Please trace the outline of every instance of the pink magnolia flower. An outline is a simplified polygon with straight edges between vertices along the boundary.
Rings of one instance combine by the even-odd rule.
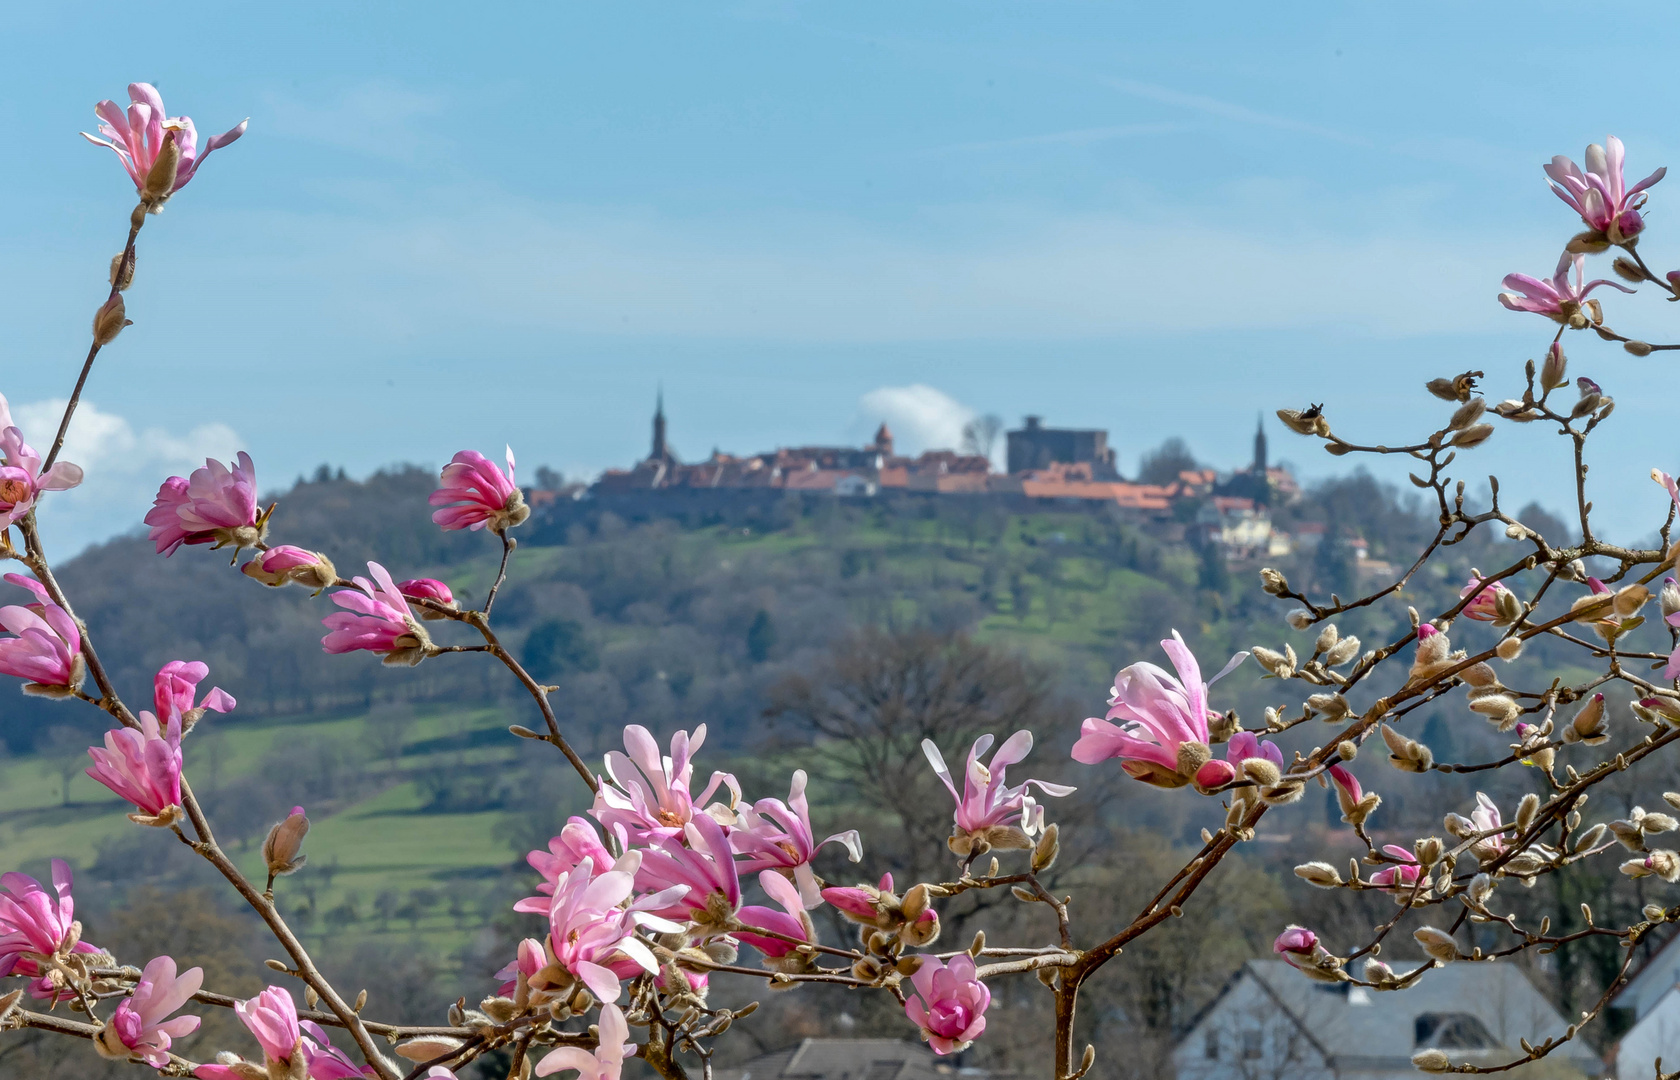
[[[1499,618],[1498,606],[1501,595],[1511,592],[1502,581],[1493,581],[1483,585],[1484,578],[1474,571],[1459,594],[1461,598],[1475,595],[1462,610],[1462,614],[1475,621],[1494,621]]]
[[[303,1020],[298,1024],[302,1031],[301,1044],[310,1080],[360,1080],[377,1076],[371,1066],[357,1067],[346,1054],[334,1046],[321,1027],[312,1021]],[[435,1070],[427,1076],[445,1075],[453,1080],[453,1074],[446,1070],[440,1075]]]
[[[190,181],[201,163],[210,153],[239,139],[247,129],[248,119],[226,132],[209,138],[200,152],[196,129],[190,117],[167,117],[159,92],[149,83],[131,83],[128,88],[131,104],[126,113],[112,100],[98,102],[96,113],[103,122],[98,128],[104,139],[81,133],[90,142],[113,149],[138,190],[144,192],[147,177],[164,143],[165,132],[172,132],[181,153],[174,183],[165,197],[182,188]]]
[[[682,926],[624,906],[636,885],[634,873],[613,869],[596,876],[591,858],[585,857],[578,865],[560,877],[546,906],[550,927],[548,946],[552,959],[591,990],[600,1001],[616,1001],[620,992],[619,979],[643,972],[656,973],[660,967],[652,952],[634,937],[638,926],[648,925],[662,932],[681,932]],[[652,900],[659,905],[674,901],[681,894],[674,892]],[[521,901],[514,910],[533,911],[532,901]]]
[[[814,838],[806,795],[807,775],[803,770],[795,770],[787,802],[772,798],[763,799],[741,810],[739,827],[729,835],[736,854],[744,856],[740,869],[747,871],[777,869],[792,873],[806,907],[813,908],[821,904],[820,886],[810,865],[819,849],[831,843],[841,844],[854,864],[861,860],[861,840],[856,829],[833,834],[818,843]]]
[[[768,958],[774,960],[785,958],[797,948],[797,944],[752,931],[767,930],[808,943],[816,942],[817,936],[802,896],[786,878],[769,869],[759,874],[759,882],[768,897],[780,905],[781,910],[759,905],[742,906],[736,917],[743,928],[735,931],[733,935],[754,946]]]
[[[1421,868],[1413,852],[1398,845],[1384,845],[1383,852],[1400,861],[1398,865],[1390,865],[1372,874],[1369,879],[1370,883],[1392,890],[1413,887],[1418,880]]]
[[[564,1046],[550,1051],[535,1067],[535,1075],[544,1076],[567,1070],[577,1070],[579,1080],[619,1080],[625,1059],[635,1054],[637,1046],[629,1041],[628,1025],[622,1010],[610,1003],[602,1006],[598,1027],[598,1045],[593,1053],[580,1047]]]
[[[1676,648],[1669,656],[1662,675],[1665,680],[1671,680],[1680,676],[1680,648]],[[1668,625],[1680,627],[1680,611],[1673,615],[1665,616],[1664,620]],[[0,656],[0,671],[6,670],[3,665],[3,656]],[[1665,704],[1669,704],[1663,699],[1654,699]],[[0,648],[4,647],[4,642],[0,640]],[[1642,704],[1648,703],[1642,700]]]
[[[1208,684],[1203,684],[1198,663],[1175,629],[1171,639],[1160,642],[1180,676],[1176,679],[1157,666],[1146,662],[1135,663],[1117,674],[1106,719],[1086,718],[1071,755],[1086,765],[1120,757],[1123,769],[1133,777],[1156,786],[1177,787],[1190,783],[1210,757],[1207,697],[1208,688],[1246,659],[1248,652],[1238,652]]]
[[[294,1000],[289,991],[281,987],[269,986],[253,998],[236,1003],[234,1008],[240,1019],[257,1039],[268,1061],[287,1062],[300,1048],[301,1031]]]
[[[527,857],[527,863],[545,879],[539,890],[550,896],[562,876],[588,859],[597,875],[604,873],[611,869],[615,861],[609,850],[601,840],[592,824],[582,817],[571,816],[559,834],[550,840],[546,851],[531,851]]]
[[[24,692],[50,696],[65,696],[80,687],[85,679],[86,665],[81,652],[81,632],[74,619],[53,601],[39,582],[19,574],[5,574],[4,581],[30,590],[38,601],[33,605],[0,607],[0,626],[16,636],[0,639],[0,672],[27,680]]]
[[[96,764],[85,771],[89,776],[135,806],[139,812],[129,815],[130,819],[144,825],[167,826],[181,817],[181,724],[179,712],[172,712],[166,730],[161,732],[157,716],[147,710],[139,713],[140,729],[118,728],[106,732],[103,748],[90,747],[88,752]]]
[[[1675,505],[1680,508],[1680,485],[1673,476],[1659,469],[1653,468],[1651,472],[1651,478],[1665,488]]]
[[[670,756],[662,757],[657,743],[646,727],[633,724],[624,728],[625,753],[610,751],[604,758],[609,781],[600,784],[591,814],[610,830],[622,829],[632,842],[643,842],[654,838],[679,836],[687,824],[696,817],[696,804],[702,804],[725,784],[732,794],[729,808],[713,807],[713,814],[729,819],[741,793],[734,775],[714,771],[706,788],[696,798],[690,793],[693,774],[692,758],[706,739],[706,725],[699,725],[691,736],[682,730],[672,735]]]
[[[33,509],[40,492],[72,489],[82,483],[83,471],[79,466],[65,462],[56,462],[44,475],[41,471],[42,457],[24,441],[22,431],[14,425],[5,396],[0,395],[0,530],[21,519]]]
[[[1568,324],[1575,318],[1588,318],[1581,313],[1589,294],[1601,285],[1608,285],[1626,293],[1635,291],[1605,278],[1583,284],[1585,255],[1565,252],[1562,256],[1550,281],[1544,281],[1525,274],[1509,274],[1503,280],[1503,284],[1514,292],[1499,293],[1499,302],[1510,310],[1541,314],[1558,322]],[[1570,281],[1571,267],[1574,272],[1574,281]]]
[[[178,712],[188,729],[206,710],[224,714],[233,710],[237,704],[234,698],[219,688],[212,688],[200,703],[195,701],[198,686],[208,675],[208,666],[202,662],[169,661],[154,676],[154,702],[158,717],[165,717]]]
[[[498,995],[506,997],[513,997],[517,990],[519,977],[524,976],[529,984],[549,963],[545,942],[534,938],[526,938],[521,941],[516,951],[515,959],[498,971],[494,977],[505,981],[498,987]]]
[[[189,1015],[166,1019],[199,991],[203,978],[202,968],[194,967],[178,976],[176,962],[170,956],[159,956],[147,965],[130,996],[122,1001],[95,1041],[95,1048],[102,1056],[118,1060],[134,1058],[160,1069],[167,1064],[173,1039],[184,1037],[197,1030],[201,1022],[199,1016]]]
[[[1311,957],[1319,947],[1319,939],[1312,930],[1291,924],[1274,940],[1273,951],[1293,966],[1297,966],[1294,957]]]
[[[232,469],[211,458],[189,478],[169,477],[160,488],[152,507],[143,520],[152,527],[148,536],[155,544],[158,553],[170,556],[182,545],[213,544],[215,548],[232,545],[237,549],[255,546],[266,534],[267,512],[259,513],[253,461],[241,450]]]
[[[989,767],[980,760],[993,744],[994,736],[985,733],[972,744],[965,771],[964,791],[958,794],[948,767],[933,740],[924,739],[921,746],[927,759],[956,802],[953,836],[946,841],[955,853],[966,856],[978,846],[982,852],[991,848],[1028,848],[1043,825],[1043,809],[1026,793],[1033,784],[1048,796],[1061,797],[1073,792],[1076,788],[1032,779],[1012,788],[1006,785],[1006,767],[1022,761],[1032,748],[1032,732],[1021,729],[1004,742],[994,754]]]
[[[368,562],[368,568],[373,580],[361,577],[353,578],[356,589],[342,589],[332,594],[333,602],[349,610],[329,615],[321,621],[331,632],[323,640],[323,650],[331,655],[363,650],[382,655],[386,664],[416,665],[423,659],[432,646],[429,637],[410,612],[406,600],[397,589],[386,569],[378,563]]]
[[[457,606],[450,590],[446,584],[435,579],[411,579],[397,583],[396,589],[410,602],[411,609],[423,620],[441,620],[447,617],[431,608],[413,601],[430,600],[452,609]]]
[[[1485,793],[1477,792],[1477,807],[1470,815],[1470,820],[1479,832],[1498,829],[1503,825],[1501,813],[1496,804]],[[1484,846],[1494,854],[1502,853],[1507,843],[1504,834],[1498,833],[1477,842],[1477,847]]]
[[[905,1009],[907,1017],[920,1028],[923,1036],[937,1055],[945,1055],[963,1050],[984,1031],[986,1024],[984,1014],[990,1002],[990,990],[977,978],[975,960],[965,952],[943,963],[934,956],[924,954],[921,965],[910,979],[916,993],[906,996]]]
[[[500,534],[528,519],[530,511],[514,481],[514,456],[510,446],[506,452],[507,469],[505,473],[480,453],[470,450],[459,451],[442,471],[440,487],[429,496],[430,505],[443,508],[433,512],[432,520],[446,530],[485,529]]]
[[[291,582],[318,591],[333,584],[337,578],[336,569],[330,560],[323,554],[291,545],[279,545],[263,552],[240,568],[242,573],[271,587],[279,587]]]
[[[1604,147],[1589,144],[1585,157],[1587,167],[1585,173],[1569,158],[1559,155],[1544,167],[1554,193],[1577,212],[1589,228],[1602,234],[1610,244],[1630,243],[1642,230],[1644,225],[1639,209],[1646,199],[1641,193],[1665,177],[1666,167],[1660,168],[1631,188],[1626,188],[1623,173],[1625,152],[1620,140],[1610,135]]]
[[[678,886],[687,886],[689,890],[674,902],[650,910],[669,919],[686,918],[712,926],[725,926],[742,903],[738,872],[729,841],[721,825],[705,814],[698,814],[684,827],[681,837],[662,837],[655,840],[653,847],[643,853],[636,886],[643,891],[665,890]]]

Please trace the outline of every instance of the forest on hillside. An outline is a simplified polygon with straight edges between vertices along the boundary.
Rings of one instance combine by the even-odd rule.
[[[658,735],[708,725],[701,769],[733,769],[752,798],[781,793],[794,766],[812,769],[815,816],[862,823],[869,866],[929,880],[950,808],[917,748],[929,736],[956,757],[977,734],[1029,727],[1039,736],[1029,775],[1081,785],[1052,808],[1068,851],[1057,873],[1095,903],[1079,916],[1099,922],[1145,903],[1136,892],[1220,814],[1204,801],[1165,798],[1114,770],[1084,769],[1066,757],[1082,717],[1101,714],[1114,670],[1142,659],[1164,664],[1157,641],[1177,628],[1211,671],[1239,648],[1313,645],[1283,623],[1285,607],[1261,591],[1256,564],[1228,565],[1215,548],[1165,541],[1160,533],[1098,512],[1058,509],[1019,515],[982,500],[901,497],[862,504],[796,496],[750,521],[628,523],[604,508],[529,530],[495,613],[503,634],[537,677],[561,687],[554,699],[562,726],[592,761],[617,744],[624,723],[643,723]],[[443,1008],[433,988],[446,972],[483,983],[528,929],[508,907],[531,886],[517,852],[541,846],[583,802],[558,757],[506,734],[507,723],[530,723],[529,702],[502,669],[454,654],[395,671],[366,656],[321,657],[319,620],[332,605],[300,588],[266,590],[213,553],[189,549],[163,560],[138,536],[101,544],[65,565],[60,576],[99,639],[118,685],[137,692],[165,660],[202,659],[240,707],[194,732],[187,751],[219,829],[246,845],[296,801],[324,822],[312,871],[286,880],[285,901],[312,940],[361,942],[336,958],[346,970],[376,971],[381,1014],[421,1020]],[[1381,921],[1385,900],[1301,890],[1265,835],[1195,903],[1245,914],[1153,935],[1097,986],[1094,1020],[1134,1030],[1141,1077],[1239,962],[1262,951],[1286,908],[1326,929]],[[375,558],[400,578],[431,576],[475,600],[496,571],[491,539],[426,527],[431,473],[397,468],[357,482],[325,470],[279,495],[272,540],[323,550],[346,575]],[[69,854],[89,883],[83,888],[90,936],[138,950],[176,948],[222,973],[216,984],[241,993],[239,930],[246,917],[203,891],[202,868],[172,845],[141,847],[127,834]],[[1362,534],[1376,557],[1404,567],[1435,532],[1427,508],[1362,474],[1320,484],[1274,515],[1281,527],[1323,521],[1327,536]],[[100,730],[92,712],[22,696],[0,703],[0,733],[15,759],[72,797],[71,781]],[[357,873],[355,848],[326,856],[330,824],[377,803],[380,813],[432,815],[432,843],[496,848],[471,866],[421,849],[401,872]],[[1449,551],[1447,571],[1337,621],[1372,647],[1404,633],[1407,603],[1438,604],[1457,593],[1473,566],[1504,565],[1510,548],[1479,536]],[[769,1000],[751,1030],[789,1039],[893,1021],[810,990]],[[1509,742],[1475,715],[1443,704],[1418,731],[1442,761],[1487,760]],[[1559,952],[1539,975],[1565,1009],[1595,997],[1616,957],[1585,941]],[[1347,595],[1377,586],[1335,540],[1279,565],[1296,588]],[[1431,830],[1421,808],[1449,797],[1474,801],[1474,777],[1438,774],[1436,796],[1388,796],[1372,832]],[[0,850],[108,808],[78,805],[9,811],[0,803]],[[1549,878],[1524,901],[1566,927],[1598,887],[1586,872]],[[1214,702],[1263,727],[1269,684],[1251,662],[1215,690]],[[1317,791],[1281,825],[1354,853],[1330,794]],[[943,913],[953,943],[1003,917],[975,900]],[[422,925],[457,942],[451,955],[409,949],[406,936]],[[1533,506],[1520,514],[1535,530],[1562,537],[1564,525]],[[1029,1050],[998,1039],[984,1050],[1006,1069]],[[1374,748],[1357,770],[1386,791],[1385,763]],[[1312,727],[1280,740],[1286,752],[1311,750]],[[851,867],[828,856],[821,872],[847,882]],[[477,841],[449,830],[474,821]],[[1044,1005],[1022,989],[1022,1010]]]

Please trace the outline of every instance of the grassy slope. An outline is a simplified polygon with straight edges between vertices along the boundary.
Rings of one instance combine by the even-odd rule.
[[[870,573],[934,588],[934,594],[980,596],[987,563],[1005,562],[1029,586],[1030,610],[1015,612],[1009,581],[995,582],[978,630],[983,638],[1011,643],[1070,672],[1097,697],[1109,683],[1121,620],[1164,588],[1189,587],[1196,573],[1188,553],[1170,553],[1158,579],[1078,554],[1077,543],[1091,519],[1078,513],[1013,517],[993,542],[972,542],[934,521],[899,521],[886,528],[850,521],[841,538],[845,547],[874,556]],[[382,787],[367,799],[313,819],[307,850],[312,866],[283,887],[283,895],[300,898],[313,889],[315,917],[302,925],[309,936],[329,933],[328,912],[355,897],[360,933],[374,932],[371,899],[384,890],[437,889],[514,863],[520,855],[495,830],[503,812],[425,813],[415,783]],[[0,869],[36,864],[56,854],[88,866],[101,842],[135,832],[118,801],[83,775],[72,780],[69,807],[62,806],[57,766],[38,757],[0,763]],[[189,771],[201,790],[238,784],[274,746],[318,738],[360,740],[365,716],[246,718],[207,718],[226,738],[214,786],[188,744]],[[718,527],[683,533],[678,544],[687,566],[779,561],[832,567],[837,537],[809,518],[793,529],[760,534]],[[407,741],[411,749],[394,767],[405,770],[448,761],[492,768],[529,749],[510,736],[485,748],[431,759],[412,752],[424,740],[532,721],[534,710],[514,704],[511,712],[443,706],[419,709]],[[447,568],[413,568],[481,596],[495,570],[494,557],[486,556]],[[572,556],[570,549],[526,547],[515,556],[514,578],[543,576]],[[440,903],[417,926],[459,945],[484,915],[469,911],[459,923]],[[915,617],[914,600],[890,600],[890,611],[856,610],[859,620]],[[248,873],[260,881],[260,859],[255,843],[237,855]],[[622,640],[653,632],[645,627],[616,624],[608,636]],[[408,921],[392,920],[385,934],[404,939],[412,932]],[[364,663],[365,657],[323,659],[327,663]],[[433,663],[478,661],[450,658]]]

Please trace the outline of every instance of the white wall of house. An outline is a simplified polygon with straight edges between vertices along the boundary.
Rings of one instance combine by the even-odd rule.
[[[1680,1064],[1680,987],[1670,986],[1660,999],[1646,1003],[1646,1012],[1620,1040],[1616,1063],[1618,1080],[1650,1080],[1655,1075],[1654,1062],[1659,1056],[1665,1060],[1665,1069],[1671,1070]]]

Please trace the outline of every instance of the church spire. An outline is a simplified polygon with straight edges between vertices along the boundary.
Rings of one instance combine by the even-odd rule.
[[[661,461],[670,457],[666,439],[666,419],[663,410],[662,382],[658,387],[656,395],[656,410],[653,420],[653,437],[650,455],[650,460]]]
[[[1254,441],[1254,452],[1253,471],[1257,476],[1264,478],[1266,474],[1268,465],[1267,458],[1267,440],[1264,430],[1263,413],[1257,416],[1257,426]]]

